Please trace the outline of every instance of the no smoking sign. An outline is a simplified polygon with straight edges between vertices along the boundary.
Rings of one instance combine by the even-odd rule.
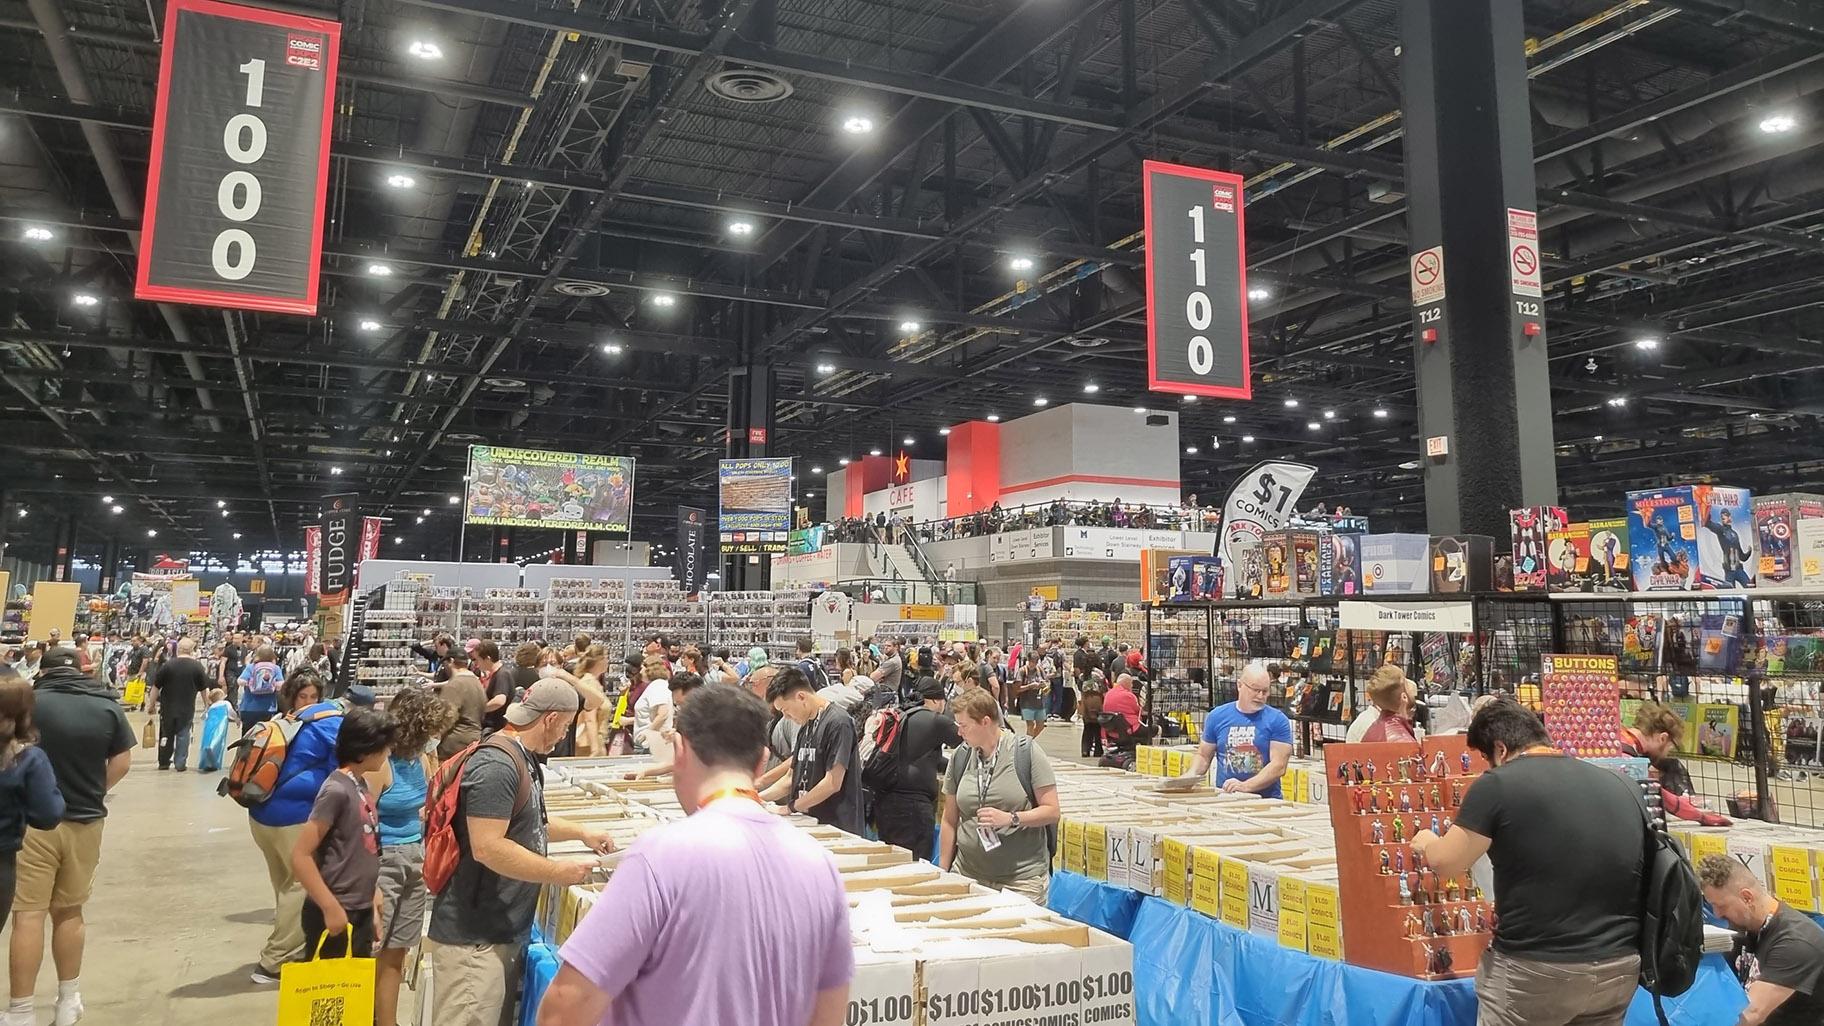
[[[1540,299],[1544,295],[1538,242],[1537,215],[1534,211],[1510,208],[1507,212],[1512,294]]]
[[[1435,246],[1412,255],[1410,269],[1410,288],[1413,307],[1429,306],[1445,299],[1445,279],[1443,263],[1443,246]]]

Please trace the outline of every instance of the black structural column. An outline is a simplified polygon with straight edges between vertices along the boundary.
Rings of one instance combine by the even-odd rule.
[[[111,537],[104,543],[98,581],[98,592],[104,595],[111,595],[117,586],[117,572],[119,561],[119,544],[117,538]]]
[[[1521,5],[1510,0],[1403,0],[1403,102],[1420,447],[1424,464],[1428,530],[1434,534],[1474,533],[1507,538],[1509,508],[1557,502],[1532,146]]]
[[[65,582],[74,580],[73,566],[78,527],[78,519],[73,515],[60,523],[56,546],[53,575],[54,581]]]
[[[756,458],[771,455],[775,426],[776,373],[769,363],[748,363],[730,370],[726,453],[729,458]],[[720,590],[768,590],[770,578],[770,556],[731,555],[722,560],[724,578]],[[717,545],[717,538],[705,537],[705,546]],[[710,510],[712,517],[718,511]]]

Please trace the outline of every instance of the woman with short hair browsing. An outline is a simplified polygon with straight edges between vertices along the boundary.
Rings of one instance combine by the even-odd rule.
[[[943,784],[944,803],[940,840],[940,865],[991,887],[1017,893],[1043,905],[1049,882],[1053,836],[1060,814],[1055,778],[1045,753],[1029,736],[1018,737],[1004,729],[1000,706],[987,689],[972,689],[957,696],[953,706],[957,729],[965,744],[952,756]]]

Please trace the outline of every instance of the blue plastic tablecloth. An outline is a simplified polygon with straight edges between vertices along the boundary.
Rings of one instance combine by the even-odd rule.
[[[1134,946],[1135,998],[1140,1026],[1471,1026],[1477,1014],[1473,980],[1426,982],[1318,958],[1224,924],[1194,910],[1067,872],[1052,876],[1048,905],[1059,913],[1129,940]],[[1709,956],[1704,959],[1697,982],[1688,993],[1665,1003],[1672,1026],[1711,1026],[1734,1021],[1747,1001],[1723,957]],[[1629,1011],[1626,1026],[1657,1026],[1650,997],[1641,991]]]
[[[519,1026],[535,1026],[539,1006],[546,991],[554,979],[560,964],[557,956],[558,948],[535,937],[528,946],[523,965],[523,981],[524,987],[518,1020]]]

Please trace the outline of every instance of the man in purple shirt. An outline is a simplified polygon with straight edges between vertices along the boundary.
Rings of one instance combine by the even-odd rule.
[[[765,764],[770,715],[763,702],[738,686],[719,684],[700,687],[677,713],[673,787],[689,818],[649,832],[630,848],[594,906],[560,951],[562,966],[539,1007],[538,1026],[595,1026],[609,1019],[620,1026],[838,1026],[845,1021],[853,961],[846,894],[831,856],[808,836],[764,809],[754,783]]]

